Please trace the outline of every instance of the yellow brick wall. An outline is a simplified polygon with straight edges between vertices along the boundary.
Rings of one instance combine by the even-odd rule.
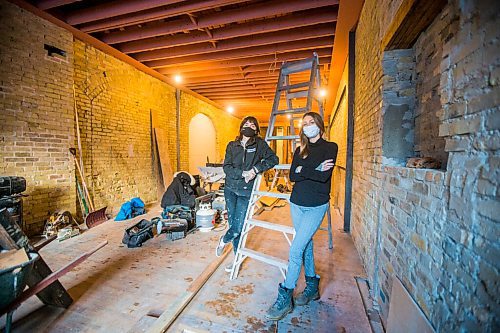
[[[155,126],[164,129],[168,136],[169,155],[174,172],[176,168],[176,111],[175,88],[136,69],[76,39],[68,32],[4,0],[0,0],[0,146],[0,174],[26,177],[28,197],[24,199],[24,220],[27,225],[26,232],[32,234],[41,232],[47,216],[57,210],[67,210],[77,214],[75,166],[68,148],[77,146],[74,116],[73,83],[75,88],[87,182],[96,207],[109,206],[108,213],[115,214],[123,202],[138,195],[147,203],[156,201],[158,193],[158,170],[152,157],[151,130],[151,118],[154,117]],[[223,158],[225,146],[236,134],[240,120],[187,93],[181,93],[181,168],[187,169],[189,159],[188,142],[189,120],[200,111],[213,121],[217,134],[217,158]],[[66,51],[66,57],[49,57],[44,49],[44,43]]]
[[[67,149],[73,145],[73,101],[71,92],[73,65],[73,39],[70,33],[8,2],[0,0],[0,74],[0,176],[20,176],[26,178],[27,188],[24,200],[24,221],[27,226],[25,231],[32,233],[39,232],[40,222],[45,220],[49,214],[57,210],[69,210],[74,212],[76,199],[75,195],[74,166]],[[51,45],[66,51],[66,57],[50,57],[44,48],[44,44]]]
[[[339,209],[340,213],[343,215],[344,211],[345,195],[346,153],[347,147],[347,119],[348,105],[347,78],[348,70],[346,62],[336,96],[336,100],[330,113],[330,117],[329,121],[330,127],[329,135],[330,141],[336,142],[338,146],[338,152],[336,164],[332,176],[332,187],[331,196],[334,207]]]
[[[77,103],[81,120],[80,124],[85,168],[91,194],[94,198],[96,207],[109,206],[115,214],[122,203],[138,195],[147,204],[157,200],[157,175],[152,160],[151,137],[151,113],[156,127],[164,129],[168,136],[169,157],[173,171],[177,169],[176,136],[176,97],[175,88],[166,84],[99,50],[80,41],[75,41],[74,47],[75,53],[74,75],[77,94]],[[180,109],[180,170],[189,170],[189,123],[192,117],[201,112],[206,115],[213,121],[217,137],[217,160],[223,159],[226,143],[236,135],[240,120],[185,92],[181,92]]]

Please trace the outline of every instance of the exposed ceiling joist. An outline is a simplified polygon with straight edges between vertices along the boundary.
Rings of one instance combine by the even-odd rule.
[[[118,0],[114,1],[78,10],[68,14],[66,17],[66,21],[68,24],[75,25],[107,18],[136,12],[162,6],[175,4],[184,0],[150,0],[146,1],[142,0],[130,0],[126,1]]]
[[[248,0],[206,0],[193,3],[188,2],[172,5],[165,7],[152,9],[129,14],[122,16],[104,20],[104,21],[93,22],[81,25],[79,28],[85,32],[91,33],[124,27],[129,25],[138,24],[150,21],[164,19],[188,12],[192,13],[222,6],[240,3],[247,1]]]
[[[246,66],[275,63],[277,65],[285,61],[295,60],[310,57],[312,53],[309,49],[302,51],[295,51],[283,53],[260,56],[218,61],[213,61],[199,62],[195,64],[175,64],[170,66],[166,66],[158,69],[160,73],[168,75],[182,73],[205,70],[212,70],[231,67]],[[316,50],[320,59],[327,57],[331,57],[332,49],[329,47],[325,47]]]
[[[45,10],[66,5],[80,1],[82,0],[41,0],[36,2],[36,6],[40,9]]]
[[[239,58],[250,56],[274,54],[278,52],[285,52],[298,51],[312,49],[329,47],[333,44],[334,37],[320,37],[322,38],[308,39],[300,41],[294,41],[272,45],[266,45],[240,49],[208,53],[198,55],[186,56],[168,59],[155,60],[143,63],[152,68],[159,68],[170,65],[188,63],[193,63],[201,61],[220,60]]]
[[[201,29],[214,26],[255,19],[315,8],[337,5],[339,0],[310,0],[306,1],[300,0],[282,0],[255,4],[236,9],[228,10],[224,12],[205,15],[198,19],[197,25],[194,25],[188,18],[162,23],[156,23],[148,26],[126,29],[123,31],[117,31],[101,36],[101,39],[108,44],[113,44],[120,43],[180,32],[187,30]]]
[[[242,23],[211,30],[208,35],[205,28],[204,32],[198,31],[193,31],[188,34],[179,34],[171,36],[159,37],[145,39],[124,43],[117,46],[119,50],[125,53],[134,53],[159,49],[169,48],[214,40],[220,41],[237,37],[248,36],[281,30],[285,30],[325,23],[332,23],[336,22],[336,10],[332,7],[316,10],[303,12],[303,15],[291,15],[270,19],[263,20],[257,24],[254,22]],[[333,27],[330,32],[334,31]]]

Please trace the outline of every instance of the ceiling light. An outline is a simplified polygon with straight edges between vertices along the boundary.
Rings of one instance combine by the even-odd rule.
[[[175,75],[174,78],[175,83],[181,83],[182,81],[182,77],[179,75]]]
[[[234,107],[230,106],[227,107],[227,112],[229,113],[233,113],[234,111]]]
[[[326,90],[325,89],[321,89],[319,90],[319,94],[321,97],[325,97],[327,94]]]
[[[288,119],[291,119],[291,115],[289,113],[287,116]]]

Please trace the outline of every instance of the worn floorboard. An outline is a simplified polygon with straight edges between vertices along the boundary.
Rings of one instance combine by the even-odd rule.
[[[54,241],[40,251],[51,268],[55,270],[106,238],[110,243],[72,271],[60,279],[75,301],[68,310],[43,305],[35,296],[26,302],[14,313],[14,332],[143,332],[157,319],[146,315],[152,310],[161,311],[183,294],[190,284],[214,259],[214,248],[221,233],[215,232],[190,234],[186,239],[173,242],[166,240],[164,235],[148,241],[141,248],[129,249],[121,243],[124,229],[141,218],[126,222],[109,221],[90,230],[77,237],[61,242]],[[275,299],[278,285],[283,279],[278,269],[251,259],[245,261],[236,280],[230,281],[223,267],[234,258],[231,254],[172,325],[170,332],[276,332],[276,323],[264,319],[265,312]],[[321,276],[321,300],[304,307],[299,307],[278,323],[277,332],[371,332],[353,276],[364,274],[350,236],[339,231],[341,227],[339,217],[334,215],[334,249],[329,251],[327,233],[320,230],[315,237],[315,253],[318,272]],[[270,232],[255,228],[249,239],[249,247],[286,259],[288,255],[288,245],[281,233]],[[289,206],[261,213],[259,218],[289,225]],[[143,218],[150,218],[158,214],[157,207]],[[297,290],[301,290],[305,284],[301,276]]]

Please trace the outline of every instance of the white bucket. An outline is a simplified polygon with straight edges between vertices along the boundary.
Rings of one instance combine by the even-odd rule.
[[[212,209],[208,209],[206,210],[198,210],[196,213],[196,225],[199,229],[199,230],[203,232],[207,232],[211,230],[214,226],[212,222],[214,218],[216,212]]]

